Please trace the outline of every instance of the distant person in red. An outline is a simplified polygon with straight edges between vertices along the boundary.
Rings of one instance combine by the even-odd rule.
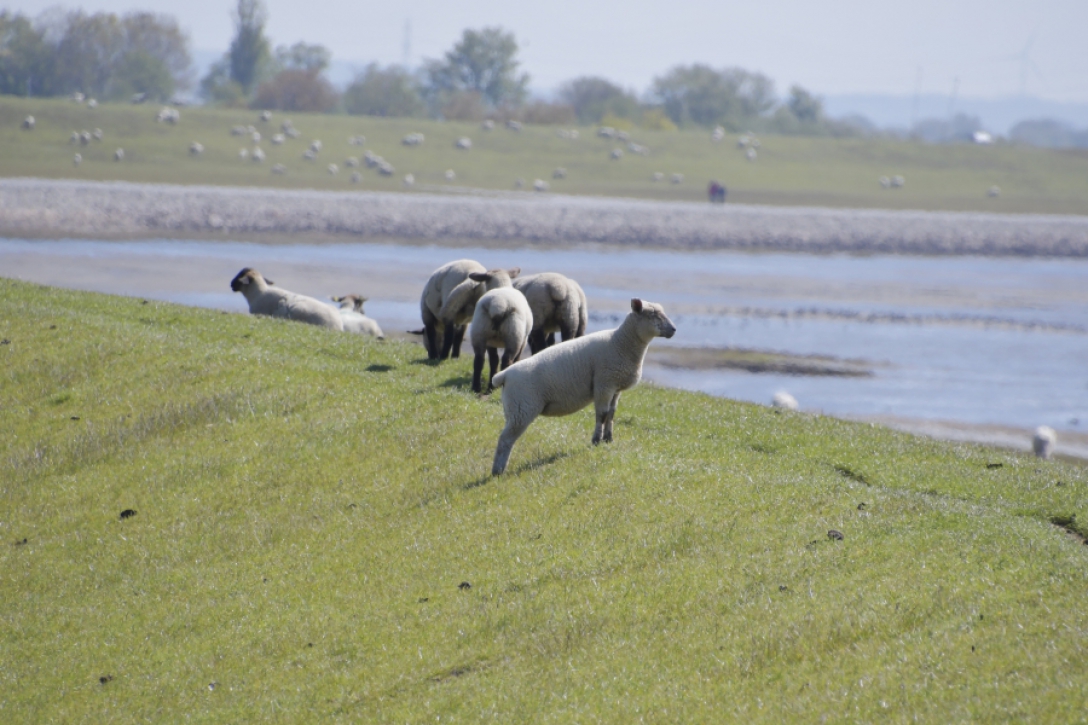
[[[726,198],[727,191],[725,187],[717,181],[715,180],[708,185],[708,195],[710,203],[724,203]]]

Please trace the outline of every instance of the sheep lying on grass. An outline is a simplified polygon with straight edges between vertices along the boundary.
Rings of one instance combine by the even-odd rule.
[[[795,411],[799,410],[799,404],[795,397],[786,391],[777,391],[772,398],[772,408]]]
[[[470,333],[474,356],[472,391],[479,393],[482,387],[481,380],[485,351],[489,358],[490,365],[489,390],[499,364],[498,347],[505,349],[501,361],[501,369],[505,369],[520,357],[533,326],[533,315],[525,296],[512,286],[510,273],[504,270],[495,270],[490,272],[470,274],[470,278],[484,285],[487,290],[476,304],[472,320]]]
[[[659,305],[632,298],[631,311],[618,328],[599,332],[551,347],[511,366],[494,377],[492,383],[495,388],[503,388],[502,401],[506,424],[499,438],[491,475],[501,475],[505,470],[513,445],[538,415],[559,416],[573,414],[593,401],[597,419],[591,442],[611,442],[614,416],[621,392],[634,386],[640,379],[646,350],[654,337],[672,337],[677,329]]]
[[[271,287],[274,283],[266,279],[256,270],[245,267],[231,280],[231,291],[241,292],[247,300],[251,314],[283,318],[340,330],[344,329],[342,318],[338,311],[314,298]]]
[[[532,312],[533,327],[529,337],[530,350],[535,354],[555,343],[555,332],[560,332],[563,341],[583,336],[586,330],[588,311],[585,293],[575,281],[556,273],[541,273],[520,278],[513,282],[513,286],[524,295]]]
[[[350,294],[341,297],[333,296],[329,298],[333,301],[339,303],[339,312],[341,316],[344,332],[374,336],[379,339],[385,339],[380,327],[376,321],[366,316],[363,309],[366,298],[356,294]]]

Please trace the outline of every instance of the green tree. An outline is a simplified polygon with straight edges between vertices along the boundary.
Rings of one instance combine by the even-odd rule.
[[[516,58],[518,46],[514,35],[497,27],[491,27],[480,30],[465,29],[461,38],[441,61],[431,61],[426,64],[425,72],[428,95],[440,105],[444,96],[461,92],[477,92],[489,106],[518,105],[525,99],[529,75],[517,73],[519,64]]]
[[[606,115],[632,119],[639,115],[638,99],[633,92],[628,91],[604,78],[588,76],[583,76],[567,82],[560,89],[559,96],[567,104],[573,108],[580,123],[597,123]]]
[[[275,52],[277,70],[299,70],[320,73],[327,69],[331,62],[331,52],[323,46],[318,44],[307,44],[303,42],[299,42],[289,47],[280,45]]]
[[[766,114],[775,107],[774,84],[767,76],[737,68],[718,70],[704,64],[694,64],[689,66],[678,66],[653,81],[653,91],[672,120],[680,126],[692,122],[703,125],[722,124],[736,129]]]
[[[264,34],[264,27],[267,21],[267,14],[260,0],[238,0],[234,14],[235,36],[228,51],[230,80],[238,84],[247,95],[256,87],[271,57],[269,42]]]
[[[44,33],[34,27],[29,18],[21,14],[12,14],[7,11],[0,11],[0,94],[9,94],[31,96],[47,96],[56,93],[57,80],[53,49],[46,43]]]
[[[344,109],[350,114],[395,117],[410,117],[424,115],[425,106],[414,77],[404,68],[397,66],[381,67],[375,63],[371,63],[358,75],[344,93],[343,100]]]
[[[793,85],[790,90],[790,95],[786,103],[787,109],[802,123],[808,123],[815,124],[822,120],[823,116],[822,101],[798,85]]]
[[[264,82],[258,87],[251,105],[255,108],[302,112],[324,113],[334,110],[338,101],[338,96],[334,88],[318,71],[295,69],[287,69],[279,72],[270,80]]]

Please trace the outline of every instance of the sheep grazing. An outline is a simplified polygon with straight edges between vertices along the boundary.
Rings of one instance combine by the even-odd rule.
[[[682,184],[685,178],[683,173],[672,173],[670,180],[672,184]]]
[[[780,391],[775,393],[772,399],[772,407],[778,409],[793,411],[797,411],[799,407],[797,400],[789,393],[785,391]]]
[[[292,127],[290,127],[284,131],[285,135],[290,138],[295,139],[299,138],[301,136],[301,132],[296,129]]]
[[[101,128],[95,128],[91,134],[92,138],[97,141],[102,141],[104,134]]]
[[[270,140],[273,145],[281,145],[285,143],[286,137],[281,133],[277,133],[272,136]]]
[[[22,122],[21,127],[24,130],[34,130],[36,123],[36,118],[32,115],[26,116]]]
[[[592,443],[611,442],[614,418],[620,394],[638,383],[641,377],[643,360],[650,342],[656,337],[672,338],[677,329],[659,305],[632,298],[631,311],[618,328],[599,332],[551,347],[511,366],[494,377],[492,383],[495,388],[504,388],[502,400],[506,425],[499,437],[491,475],[500,475],[505,471],[513,445],[538,415],[561,416],[573,414],[592,402],[595,406],[596,420]]]
[[[230,132],[232,136],[242,136],[247,134],[248,132],[245,126],[237,125],[232,127]]]
[[[96,99],[92,98],[86,102],[86,107],[90,109],[94,109],[98,107],[98,103]]]
[[[490,119],[485,119],[481,124],[481,129],[485,131],[490,131],[494,129],[494,121]]]
[[[189,153],[193,156],[197,156],[201,155],[204,151],[203,145],[195,141],[190,144],[189,149]]]
[[[114,153],[114,160],[118,162],[124,160],[125,153],[123,148],[117,148]]]
[[[415,184],[415,178],[413,174],[409,173],[404,176],[403,181],[403,186],[407,188],[413,187]]]
[[[421,314],[424,325],[424,344],[430,359],[436,360],[459,356],[465,326],[471,320],[477,302],[484,292],[483,286],[468,277],[472,274],[488,271],[481,264],[473,260],[463,259],[445,264],[434,271],[425,285],[420,302]]]
[[[358,168],[360,165],[360,160],[356,157],[349,157],[345,159],[344,166],[347,168]]]
[[[276,163],[271,168],[271,173],[277,175],[284,175],[287,171],[286,167],[282,164]]]
[[[522,124],[518,121],[511,119],[512,120],[507,120],[505,125],[507,129],[516,132],[520,132],[523,128]]]
[[[890,183],[892,188],[902,188],[905,184],[905,180],[903,176],[898,175],[891,177]]]
[[[383,332],[376,321],[366,316],[363,310],[363,306],[367,298],[354,294],[350,294],[341,297],[331,296],[331,300],[339,304],[339,313],[342,319],[344,332],[373,336],[379,339],[384,339]]]
[[[330,163],[327,167],[327,172],[331,175],[337,175],[339,171],[338,165],[334,163]]]
[[[757,156],[757,152],[755,148],[749,148],[746,150],[745,155],[746,159],[750,162],[756,161]]]
[[[1039,426],[1034,432],[1032,443],[1032,447],[1035,455],[1039,458],[1044,459],[1050,459],[1053,453],[1057,443],[1057,435],[1053,428],[1046,426]]]
[[[410,133],[403,137],[401,141],[402,145],[409,146],[417,146],[422,144],[425,139],[424,134],[416,132],[414,133]]]
[[[395,175],[395,167],[383,160],[380,160],[377,166],[377,169],[380,175],[389,177]]]
[[[470,150],[472,147],[472,141],[467,137],[460,137],[455,143],[455,148],[462,150]]]
[[[251,141],[254,143],[259,143],[261,140],[261,135],[259,131],[254,131],[250,136]]]
[[[563,167],[559,167],[552,171],[552,179],[565,179],[567,175],[567,170]]]
[[[69,143],[72,144],[76,143],[80,141],[80,133],[74,130],[69,137]]]
[[[155,120],[160,123],[165,122],[174,125],[180,120],[180,114],[176,109],[164,106],[157,112]]]
[[[91,133],[87,131],[82,131],[80,134],[80,144],[84,146],[89,145],[93,137]]]
[[[886,176],[882,176],[877,180],[882,188],[886,189],[890,188],[891,184],[891,180]]]
[[[266,156],[262,149],[259,147],[255,147],[251,154],[251,158],[253,162],[257,163],[261,163],[265,160]]]
[[[665,176],[664,172],[654,172],[651,177],[651,180],[656,183],[664,180]]]
[[[616,148],[611,151],[610,156],[611,160],[617,160],[621,159],[624,155],[623,149]]]
[[[77,103],[83,103],[85,98],[84,94],[80,92],[74,92],[70,98],[72,102]]]
[[[362,180],[362,175],[357,171],[350,174],[350,182],[354,184],[360,183]]]
[[[456,178],[456,174],[453,169],[447,169],[444,173],[444,177],[447,182],[453,182]]]
[[[81,153],[75,153],[73,157],[73,165],[77,167],[81,165],[82,159]]]
[[[620,141],[626,142],[630,140],[630,136],[628,132],[620,130],[615,131],[615,138]]]
[[[261,122],[269,122],[272,118],[272,113],[268,110],[263,110],[260,115],[259,118]]]
[[[711,138],[714,143],[719,143],[724,140],[725,136],[725,128],[719,125],[714,128],[712,133]]]
[[[245,160],[249,158],[249,151],[245,148],[241,148],[238,153],[239,159]]]
[[[286,119],[281,122],[281,131],[285,133],[285,134],[294,129],[291,119]]]
[[[1000,196],[1001,190],[999,186],[994,185],[989,188],[986,195],[990,198],[996,198]]]
[[[348,141],[349,145],[356,146],[361,146],[365,145],[366,140],[365,136],[358,135],[356,136],[349,136]]]
[[[315,154],[319,153],[323,146],[322,142],[319,140],[314,140],[310,146],[310,150]]]
[[[608,126],[604,126],[597,129],[597,136],[604,138],[615,138],[616,132],[614,128]]]
[[[539,192],[545,192],[550,189],[550,185],[545,181],[541,179],[535,179],[533,185],[534,191]]]
[[[628,145],[628,151],[637,155],[648,156],[650,152],[649,148],[640,144],[631,141]]]
[[[524,295],[532,312],[533,325],[528,340],[531,351],[534,355],[555,343],[555,333],[559,332],[565,341],[583,336],[586,330],[588,315],[588,307],[585,293],[577,282],[559,273],[540,273],[515,279],[512,286]]]
[[[274,283],[266,279],[256,270],[245,267],[232,279],[230,287],[233,292],[241,292],[246,299],[251,314],[268,316],[293,320],[338,330],[344,330],[342,318],[338,311],[314,298],[273,287]]]
[[[521,355],[533,326],[533,317],[530,307],[523,294],[512,286],[510,274],[502,269],[490,272],[470,274],[470,278],[483,284],[487,290],[476,304],[470,330],[470,334],[474,355],[472,390],[479,394],[482,389],[482,374],[485,352],[489,358],[490,370],[488,390],[498,369],[504,370]],[[500,346],[504,349],[500,364],[497,350]]]
[[[307,149],[302,155],[302,159],[309,161],[314,161],[316,158],[316,153],[311,149]]]

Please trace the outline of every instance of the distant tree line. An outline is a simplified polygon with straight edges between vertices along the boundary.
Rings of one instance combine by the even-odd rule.
[[[0,11],[0,93],[27,96],[52,96],[80,93],[106,100],[128,99],[134,94],[144,94],[149,98],[165,100],[191,83],[189,41],[172,16],[136,11],[122,15],[51,9],[33,19],[19,13]]]

